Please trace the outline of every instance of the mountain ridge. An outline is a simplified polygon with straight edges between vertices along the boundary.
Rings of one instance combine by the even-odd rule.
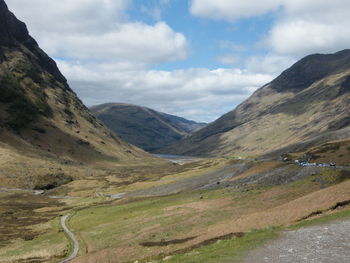
[[[123,141],[93,116],[88,109],[71,89],[54,61],[40,48],[35,40],[31,37],[25,24],[17,19],[13,13],[9,11],[5,2],[0,0],[0,87],[1,91],[0,104],[0,178],[3,183],[16,186],[20,184],[26,187],[34,187],[41,176],[48,182],[56,178],[62,169],[77,176],[85,174],[86,165],[106,167],[106,162],[112,165],[137,162],[143,160],[153,160],[153,157],[142,150]],[[31,169],[32,166],[47,167],[40,170]],[[58,171],[54,173],[50,172],[49,167]]]
[[[212,156],[217,155],[252,155],[261,154],[288,146],[289,143],[297,143],[327,131],[343,128],[349,125],[349,113],[346,105],[349,105],[350,50],[344,50],[333,54],[323,55],[318,54],[308,56],[297,62],[275,79],[254,92],[250,97],[235,108],[204,128],[175,145],[161,150],[160,152],[184,155]],[[269,130],[270,134],[265,131]]]
[[[149,108],[125,103],[106,103],[104,104],[89,107],[93,114],[112,130],[120,135],[122,139],[146,150],[152,152],[156,151],[160,148],[167,146],[175,142],[206,125],[206,124],[187,120],[181,117],[159,112]]]

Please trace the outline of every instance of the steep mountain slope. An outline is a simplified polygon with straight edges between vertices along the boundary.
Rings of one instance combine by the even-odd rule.
[[[331,136],[332,132],[337,131],[337,135],[342,138],[349,136],[345,129],[350,123],[350,113],[349,109],[350,101],[350,50],[346,50],[327,55],[319,54],[310,55],[304,58],[285,71],[278,77],[270,83],[257,90],[253,95],[241,104],[234,110],[226,114],[214,122],[172,147],[163,150],[163,152],[188,155],[212,156],[219,155],[252,155],[261,154],[294,144],[309,140],[326,133]],[[344,129],[342,133],[338,130]]]
[[[92,164],[101,161],[114,161],[125,162],[149,157],[145,152],[122,141],[93,116],[69,87],[66,80],[57,68],[56,63],[41,50],[36,42],[29,34],[25,24],[17,19],[8,9],[4,1],[0,0],[0,140],[0,177],[3,183],[8,176],[19,177],[19,172],[27,174],[29,170],[28,166],[33,165],[41,167],[43,158],[47,158],[62,163],[88,163]],[[32,174],[39,174],[38,170]],[[36,159],[38,163],[34,164]]]
[[[119,134],[122,139],[146,150],[151,152],[174,143],[193,132],[205,126],[206,124],[187,120],[183,118],[163,113],[144,107],[134,105],[118,103],[110,103],[91,107],[92,113],[113,131]]]

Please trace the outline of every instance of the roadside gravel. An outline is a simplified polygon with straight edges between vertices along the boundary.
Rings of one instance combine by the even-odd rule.
[[[299,263],[345,263],[350,262],[350,220],[338,221],[330,224],[319,226],[308,227],[293,231],[286,231],[280,239],[275,240],[261,248],[251,252],[245,260],[244,263]]]

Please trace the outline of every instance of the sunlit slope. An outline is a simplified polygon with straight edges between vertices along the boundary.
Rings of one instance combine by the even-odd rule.
[[[327,132],[338,131],[350,125],[350,112],[348,106],[350,102],[350,50],[345,50],[334,54],[325,55],[317,54],[306,57],[295,64],[270,83],[257,90],[253,95],[241,104],[234,110],[226,114],[211,124],[172,147],[163,150],[164,152],[188,155],[213,156],[220,155],[258,155],[310,139]]]

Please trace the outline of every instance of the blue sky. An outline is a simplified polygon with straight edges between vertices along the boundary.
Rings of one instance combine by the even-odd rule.
[[[256,17],[240,20],[233,24],[224,20],[210,20],[193,16],[190,12],[190,1],[170,1],[162,6],[158,0],[148,1],[136,0],[128,12],[132,21],[141,21],[148,24],[152,24],[160,20],[164,21],[177,32],[182,32],[190,43],[192,52],[190,57],[185,60],[171,63],[167,63],[157,66],[158,69],[172,70],[186,68],[199,68],[203,67],[211,69],[215,69],[221,67],[231,67],[218,61],[218,57],[230,54],[243,58],[238,60],[236,66],[243,66],[244,57],[260,54],[266,54],[267,50],[257,44],[268,32],[276,18],[276,13],[272,12]],[[155,17],[151,15],[153,10],[161,10],[160,17]],[[150,13],[145,12],[146,7]]]
[[[254,0],[69,0],[52,1],[49,6],[46,0],[6,0],[9,7],[20,19],[26,23],[31,34],[48,54],[53,57],[72,88],[87,106],[110,102],[122,102],[146,106],[157,110],[195,120],[210,122],[233,109],[257,89],[270,81],[300,58],[311,53],[326,53],[335,52],[349,47],[350,39],[350,17],[348,13],[350,1],[344,0]]]

